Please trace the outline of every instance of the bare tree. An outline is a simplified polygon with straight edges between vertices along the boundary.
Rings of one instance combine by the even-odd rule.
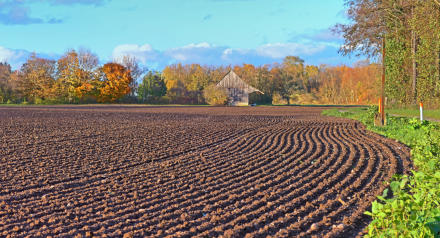
[[[383,20],[384,11],[382,10],[381,2],[374,0],[347,0],[346,4],[348,8],[346,12],[347,16],[352,23],[353,24],[338,24],[331,30],[336,33],[342,34],[345,40],[345,44],[340,48],[340,52],[344,55],[349,55],[354,53],[358,56],[364,54],[370,57],[374,57],[380,54],[382,39],[386,30],[385,22]]]
[[[138,60],[134,57],[128,55],[124,55],[119,61],[120,63],[130,71],[131,76],[133,80],[130,84],[130,96],[134,97],[136,93],[136,91],[138,87],[138,82],[139,78],[148,70],[144,67],[140,66]]]
[[[86,71],[92,72],[93,71],[97,68],[99,64],[99,60],[98,56],[87,49],[80,49],[78,55],[80,68],[81,68]]]
[[[391,34],[399,29],[406,28],[406,25],[408,14],[413,7],[415,0],[403,0],[398,2],[390,0],[346,0],[346,4],[348,8],[346,12],[348,18],[351,22],[351,24],[337,24],[332,29],[333,33],[342,34],[345,40],[345,44],[340,48],[340,52],[344,55],[349,55],[354,53],[358,56],[363,54],[369,57],[377,57],[381,52],[383,39],[387,34]]]

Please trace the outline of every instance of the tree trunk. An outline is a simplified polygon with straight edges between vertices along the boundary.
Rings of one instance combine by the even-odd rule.
[[[386,71],[385,59],[386,55],[386,40],[385,35],[382,39],[382,74],[381,91],[380,106],[379,104],[380,110],[380,125],[384,126],[385,124],[385,115],[386,117],[385,110],[385,105],[384,103],[385,99],[385,95]]]
[[[412,89],[413,103],[416,104],[417,104],[417,63],[416,59],[417,47],[417,41],[416,34],[414,30],[412,30],[411,33],[411,41],[412,61]]]
[[[438,75],[438,80],[437,84],[440,85],[440,49],[439,49],[438,53],[437,62],[438,69],[438,73],[437,77]],[[438,47],[440,48],[440,44],[440,42]]]

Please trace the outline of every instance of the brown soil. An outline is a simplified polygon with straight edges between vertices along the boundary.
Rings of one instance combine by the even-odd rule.
[[[370,220],[363,213],[385,188],[384,182],[396,173],[406,173],[411,166],[409,159],[409,149],[401,144],[365,130],[364,126],[352,120],[320,116],[321,108],[281,107],[220,108],[204,107],[125,107],[121,106],[87,107],[51,106],[45,107],[0,108],[0,237],[47,237],[99,236],[122,237],[269,237],[351,237],[360,235]]]

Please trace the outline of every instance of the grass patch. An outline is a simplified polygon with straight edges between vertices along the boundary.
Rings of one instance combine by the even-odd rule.
[[[364,213],[374,218],[368,227],[368,235],[365,237],[440,237],[440,127],[439,123],[426,121],[421,122],[417,119],[411,118],[387,116],[387,126],[383,127],[374,126],[374,115],[377,111],[377,107],[369,107],[371,108],[341,109],[333,109],[324,111],[323,115],[349,118],[361,121],[370,130],[390,138],[398,140],[407,145],[411,148],[411,158],[416,168],[411,175],[395,175],[389,183],[389,188],[372,203],[372,210]]]
[[[415,117],[419,118],[420,114],[419,109],[386,109],[386,113],[387,112],[390,114],[398,115],[402,116],[411,117]],[[440,110],[424,110],[424,117],[426,118],[440,120]]]

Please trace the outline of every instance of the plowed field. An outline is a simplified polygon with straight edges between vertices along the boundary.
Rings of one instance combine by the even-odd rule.
[[[393,174],[407,172],[410,167],[409,149],[397,142],[366,131],[363,125],[355,121],[320,116],[321,108],[281,107],[217,108],[207,107],[120,107],[116,106],[76,107],[53,106],[47,107],[0,108],[0,236],[23,237],[70,237],[74,236],[177,237],[312,237],[351,237],[360,235],[370,220],[363,213],[385,186],[383,182],[390,179]]]

